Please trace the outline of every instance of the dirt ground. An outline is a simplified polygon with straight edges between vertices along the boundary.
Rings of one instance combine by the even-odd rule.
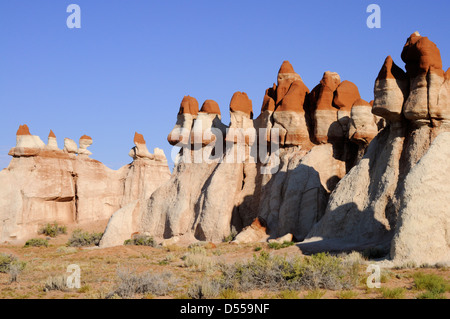
[[[183,259],[189,248],[185,245],[172,245],[168,247],[128,246],[122,246],[100,249],[96,247],[65,247],[72,229],[68,229],[68,234],[49,239],[49,247],[28,247],[8,245],[0,245],[0,253],[11,254],[20,260],[26,262],[26,267],[18,276],[16,282],[10,282],[10,273],[0,273],[0,299],[74,299],[94,299],[105,298],[114,288],[117,282],[117,270],[121,268],[134,270],[138,273],[149,271],[153,273],[170,272],[178,278],[177,290],[165,296],[141,295],[136,295],[135,298],[188,298],[187,291],[192,284],[202,279],[205,275],[205,270],[194,269],[185,265]],[[382,268],[381,288],[368,288],[364,280],[350,291],[333,291],[329,290],[315,291],[303,290],[286,293],[274,290],[263,291],[259,290],[240,292],[229,297],[236,299],[268,299],[272,298],[291,299],[295,298],[348,299],[382,299],[389,298],[381,291],[403,288],[402,299],[416,299],[423,291],[415,290],[413,274],[419,272],[436,274],[450,281],[450,268],[424,268],[386,269]],[[227,243],[216,243],[205,245],[208,256],[216,262],[229,263],[241,262],[251,258],[261,251],[265,251],[283,256],[302,255],[296,245],[277,250],[272,249],[265,243],[234,245]],[[66,268],[73,263],[80,267],[81,289],[56,290],[44,291],[45,283],[48,278],[53,276],[70,275]],[[448,300],[450,296],[448,291],[442,295]],[[365,269],[360,273],[364,277]],[[36,237],[45,238],[41,235]]]

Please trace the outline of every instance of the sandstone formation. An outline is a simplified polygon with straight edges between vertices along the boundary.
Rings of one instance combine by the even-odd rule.
[[[374,90],[375,98],[371,112],[385,118],[386,126],[370,143],[364,156],[339,183],[330,197],[324,216],[312,229],[300,247],[303,252],[367,250],[385,254],[397,264],[414,263],[419,264],[450,263],[450,240],[449,233],[450,217],[445,206],[448,201],[447,173],[445,157],[450,146],[448,127],[445,114],[450,107],[448,100],[435,97],[448,95],[439,51],[433,42],[415,32],[407,41],[401,55],[406,64],[406,74],[394,64],[391,57],[387,58],[376,80]],[[362,141],[357,126],[363,109],[358,110],[355,104],[352,110],[353,139]],[[371,139],[375,132],[374,123],[369,131],[362,133]],[[367,104],[364,115],[367,119]]]
[[[288,61],[284,61],[278,72],[277,84],[266,90],[259,117],[253,119],[252,102],[244,92],[234,92],[230,102],[230,124],[222,124],[218,104],[211,100],[205,100],[200,111],[187,120],[185,114],[194,98],[183,98],[175,127],[169,135],[168,142],[181,148],[171,179],[151,194],[149,200],[142,200],[115,213],[109,224],[101,247],[120,245],[134,233],[145,233],[164,240],[174,237],[192,240],[220,241],[234,229],[240,232],[234,243],[281,237],[289,233],[298,241],[303,240],[313,226],[323,215],[329,195],[337,183],[349,169],[349,158],[354,160],[358,155],[358,145],[348,139],[352,108],[355,101],[360,101],[359,92],[355,85],[348,81],[341,82],[337,73],[326,72],[323,80],[314,93],[321,91],[320,98],[314,99],[306,86]],[[357,136],[367,139],[361,148],[364,150],[373,135],[374,118],[369,109],[370,117],[362,110],[354,110],[358,117],[353,125],[359,129]],[[331,124],[339,126],[338,138],[326,138],[319,143],[314,135],[314,126],[329,132]],[[314,112],[327,103],[333,113],[331,121],[325,121],[319,116],[314,118]],[[338,106],[334,105],[335,92],[339,87]],[[120,227],[120,223],[128,225],[125,233]],[[367,103],[360,102],[354,107],[365,107]],[[364,122],[367,118],[367,131],[364,130]],[[328,88],[331,94],[325,95]],[[184,132],[178,135],[182,127]]]
[[[0,171],[0,224],[0,242],[22,242],[37,235],[38,229],[47,223],[56,222],[67,225],[93,223],[105,223],[115,211],[140,198],[147,198],[158,186],[169,178],[170,174],[166,161],[142,161],[138,159],[116,171],[109,169],[101,163],[88,157],[91,152],[86,149],[92,143],[92,138],[85,135],[80,138],[79,148],[73,140],[65,138],[64,150],[58,149],[55,134],[50,130],[47,146],[36,136],[31,135],[27,126],[23,124],[17,132],[16,145],[8,153],[13,157],[8,167]]]
[[[294,240],[303,253],[363,251],[392,259],[394,264],[450,264],[450,216],[446,205],[450,200],[450,166],[450,69],[444,72],[439,50],[433,42],[416,32],[408,38],[401,54],[406,73],[388,56],[382,65],[374,84],[374,99],[369,102],[361,98],[357,85],[328,70],[317,85],[310,91],[289,61],[284,61],[278,71],[277,82],[265,91],[259,116],[255,118],[252,101],[245,92],[234,92],[229,103],[230,123],[222,123],[220,106],[213,100],[205,100],[201,108],[195,98],[186,95],[181,102],[175,126],[167,138],[170,144],[179,148],[173,171],[170,176],[164,154],[159,148],[149,153],[143,136],[135,132],[134,146],[129,154],[134,161],[114,172],[90,157],[91,138],[83,135],[78,144],[66,137],[63,150],[59,150],[54,133],[50,131],[47,146],[23,124],[17,132],[16,145],[9,153],[13,158],[8,168],[0,172],[0,185],[6,185],[0,195],[0,240],[20,240],[35,232],[38,224],[55,220],[64,223],[78,223],[109,219],[100,247],[120,245],[135,234],[151,235],[165,245],[183,240],[219,242],[236,231],[237,235],[232,243]]]

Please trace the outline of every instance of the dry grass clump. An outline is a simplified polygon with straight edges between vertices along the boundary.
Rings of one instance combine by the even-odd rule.
[[[48,236],[53,238],[58,236],[60,234],[66,234],[67,232],[67,227],[63,225],[59,225],[55,222],[53,223],[49,223],[45,225],[40,229],[38,233],[41,234]]]
[[[125,268],[119,268],[117,271],[117,281],[116,286],[105,298],[131,298],[138,294],[144,295],[149,294],[157,296],[163,296],[174,290],[178,281],[173,275],[174,274],[168,272],[160,273],[155,273],[147,272],[139,274],[136,271]]]
[[[96,232],[91,233],[84,231],[80,229],[75,229],[77,230],[74,230],[71,236],[68,241],[67,246],[73,247],[88,246],[97,246],[99,243],[103,235],[103,233],[94,233]]]

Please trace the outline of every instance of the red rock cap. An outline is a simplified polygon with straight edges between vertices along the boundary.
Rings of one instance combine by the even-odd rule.
[[[295,73],[294,69],[290,62],[286,60],[284,60],[279,70],[278,74],[283,73]]]
[[[92,138],[90,136],[84,135],[79,139],[82,140],[83,139],[88,140],[92,140]]]
[[[252,105],[252,101],[250,100],[245,92],[235,92],[232,97],[230,103],[230,111],[240,111],[247,114],[251,118],[253,118]]]
[[[333,102],[335,106],[341,109],[346,109],[350,111],[353,104],[353,102],[361,98],[357,86],[353,83],[349,81],[345,80],[345,81],[341,82],[339,86],[337,87]]]
[[[21,135],[31,135],[29,131],[29,129],[27,125],[25,123],[24,125],[20,125],[18,130],[17,131],[16,135],[20,136]]]
[[[318,86],[313,89],[314,92],[310,99],[313,103],[313,105],[316,104],[316,110],[330,110],[334,109],[333,104],[334,93],[341,82],[339,77],[334,73],[328,71],[324,73],[322,78]]]
[[[137,144],[146,144],[145,140],[142,134],[140,134],[136,132],[135,133],[134,138],[134,142],[135,146]]]
[[[57,138],[56,137],[54,133],[51,129],[48,136],[49,137]]]
[[[393,57],[389,56],[385,59],[385,61],[378,75],[376,80],[383,79],[406,79],[406,73],[399,67],[394,63],[392,58]]]
[[[188,95],[189,96],[184,96],[180,105],[179,114],[178,112],[179,115],[182,114],[186,113],[194,115],[197,115],[199,111],[199,104],[197,100],[195,98]]]
[[[220,111],[219,105],[213,100],[205,100],[200,111],[200,112],[216,114],[221,114]]]
[[[406,63],[405,67],[409,76],[414,77],[422,73],[426,73],[430,70],[438,73],[443,77],[442,62],[440,52],[436,45],[426,37],[422,37],[416,30],[407,40],[402,51],[401,56],[402,60]]]
[[[355,100],[353,104],[353,106],[368,106],[366,107],[372,108],[372,105],[368,102],[360,98],[356,100]],[[372,102],[373,104],[373,101]]]
[[[291,86],[282,100],[280,104],[275,111],[276,112],[280,111],[284,111],[305,112],[303,107],[305,100],[306,95],[309,93],[309,90],[303,82],[299,80],[292,82]]]

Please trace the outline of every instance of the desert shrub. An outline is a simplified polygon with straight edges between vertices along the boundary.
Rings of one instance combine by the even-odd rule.
[[[313,289],[315,290],[310,290],[304,297],[304,299],[321,299],[324,295],[326,291],[318,289]]]
[[[187,253],[182,258],[184,262],[183,265],[186,267],[190,267],[197,271],[204,271],[209,269],[216,264],[215,263],[214,259],[208,256],[206,249],[202,246],[193,246],[189,248]]]
[[[223,238],[223,242],[229,242],[233,241],[236,237],[238,233],[236,229],[233,227],[230,232],[231,233]]]
[[[164,259],[159,262],[159,265],[166,265],[174,261],[175,258],[173,254],[167,254]]]
[[[445,295],[444,295],[441,293],[439,293],[431,291],[427,291],[422,293],[417,296],[417,299],[446,299]]]
[[[388,299],[401,299],[404,297],[405,293],[405,289],[400,287],[389,289],[391,288],[388,288],[382,287],[380,291],[383,298]]]
[[[78,251],[79,250],[75,247],[74,247],[61,246],[56,249],[57,254],[58,253],[63,254],[69,254],[74,253]]]
[[[232,288],[226,288],[221,291],[219,295],[219,298],[224,299],[239,299],[239,292]]]
[[[137,235],[133,237],[133,238],[125,240],[124,245],[128,245],[147,246],[156,247],[157,245],[153,237],[144,235]]]
[[[80,229],[75,229],[77,230],[74,230],[71,236],[68,241],[67,246],[73,247],[88,246],[94,246],[98,245],[103,235],[103,233],[94,233],[96,232],[91,233],[84,231]]]
[[[42,234],[53,238],[59,235],[60,234],[66,234],[67,232],[67,227],[63,225],[59,225],[55,222],[53,223],[49,223],[45,225],[39,230],[39,234]]]
[[[26,262],[20,261],[14,256],[12,255],[8,255],[1,253],[0,254],[0,272],[4,273],[8,273],[10,276],[9,281],[10,283],[18,281],[17,280],[18,276],[24,269],[26,265]]]
[[[426,274],[419,272],[413,275],[414,283],[414,288],[418,290],[424,290],[429,291],[430,295],[434,294],[437,295],[445,293],[446,291],[450,291],[450,284],[442,277],[438,275],[432,274]]]
[[[291,241],[285,241],[282,243],[274,242],[270,242],[268,245],[269,248],[277,250],[280,249],[288,247],[294,245],[295,243]]]
[[[322,253],[308,257],[303,257],[285,258],[278,256],[272,256],[263,250],[258,257],[255,253],[252,260],[245,263],[238,263],[230,265],[221,265],[222,275],[222,284],[224,288],[235,287],[243,291],[255,289],[283,290],[288,289],[298,290],[299,289],[329,289],[334,290],[352,287],[357,280],[354,279],[353,267],[346,265],[342,259],[328,254]]]
[[[32,238],[34,239],[30,239],[25,243],[24,247],[48,247],[48,240],[40,238]]]
[[[230,289],[228,288],[223,288],[223,285],[217,280],[212,280],[204,279],[201,281],[197,282],[188,287],[187,295],[192,299],[209,299],[217,297],[225,289]]]
[[[287,289],[285,290],[280,291],[276,298],[283,299],[299,299],[299,292],[295,290],[294,290]]]
[[[350,290],[343,290],[338,293],[337,294],[337,298],[340,299],[353,299],[357,297],[358,293],[356,291]]]
[[[130,298],[137,294],[149,294],[157,296],[162,296],[166,295],[176,287],[177,281],[172,274],[167,272],[163,273],[152,273],[148,272],[140,274],[136,273],[134,270],[119,268],[117,272],[117,277],[118,277],[116,286],[107,296],[107,298],[119,297],[124,298]]]
[[[46,292],[53,290],[63,291],[67,291],[69,290],[67,286],[67,276],[65,275],[59,275],[55,276],[49,276],[45,281],[43,290]]]

